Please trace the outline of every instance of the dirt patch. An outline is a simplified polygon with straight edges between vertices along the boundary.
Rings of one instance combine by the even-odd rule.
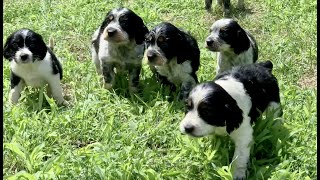
[[[303,75],[298,81],[298,85],[302,88],[312,88],[317,87],[317,69],[314,70],[309,72]]]

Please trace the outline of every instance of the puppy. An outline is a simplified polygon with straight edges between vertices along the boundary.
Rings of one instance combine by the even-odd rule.
[[[258,58],[258,47],[255,39],[249,32],[244,30],[240,26],[235,20],[231,19],[223,18],[213,23],[212,27],[210,29],[210,35],[206,39],[206,48],[211,51],[218,52],[217,55],[218,62],[216,72],[219,73],[230,69],[234,66],[248,64],[256,62]]]
[[[227,15],[229,15],[230,11],[230,0],[217,0],[217,2],[219,5],[223,7],[224,16]],[[212,5],[212,0],[205,0],[205,7],[208,12],[211,9]],[[238,4],[237,5],[239,9],[245,9],[244,2],[244,0],[238,0]]]
[[[26,85],[34,87],[38,87],[47,84],[49,85],[49,90],[55,100],[59,104],[68,105],[68,102],[64,100],[62,92],[63,92],[60,82],[62,80],[63,74],[62,66],[57,58],[50,48],[45,44],[41,35],[29,29],[24,28],[14,32],[8,37],[4,46],[3,52],[3,56],[10,61],[10,89],[11,87],[9,98],[12,104],[16,104],[17,103],[22,91]]]
[[[128,70],[129,74],[129,87],[134,93],[138,90],[139,79],[145,47],[144,42],[144,37],[149,32],[147,28],[140,17],[131,10],[126,8],[116,8],[108,12],[100,27],[94,32],[92,39],[92,58],[98,74],[103,76],[105,89],[109,89],[115,85],[115,74],[114,69],[115,67],[117,72],[124,70]]]
[[[253,140],[253,130],[252,125],[260,115],[260,112],[264,112],[268,108],[276,110],[274,116],[281,116],[282,112],[280,102],[279,89],[277,80],[272,74],[272,70],[273,64],[269,61],[259,63],[239,66],[218,75],[213,81],[197,85],[191,92],[187,100],[185,117],[180,124],[180,132],[197,137],[205,136],[214,133],[220,135],[228,134],[235,143],[235,149],[233,158],[235,167],[233,175],[235,179],[245,179],[246,175],[247,165],[249,161],[250,151],[249,143]]]
[[[198,82],[196,71],[198,70],[200,62],[200,51],[196,40],[189,34],[179,29],[170,23],[166,22],[162,22],[149,32],[149,33],[146,37],[147,50],[146,53],[151,70],[156,74],[161,83],[168,85],[174,90],[178,87],[180,88],[180,99],[185,99],[190,91]]]

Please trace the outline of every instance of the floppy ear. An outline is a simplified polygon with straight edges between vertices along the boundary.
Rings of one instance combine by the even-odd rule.
[[[236,105],[236,104],[231,103],[233,104],[225,104],[226,112],[226,114],[225,114],[227,118],[226,119],[226,130],[229,135],[233,130],[234,130],[239,127],[241,123],[243,120],[242,112]]]
[[[185,57],[189,51],[188,48],[188,42],[186,42],[186,40],[184,36],[180,31],[179,33],[177,33],[176,45],[174,46],[176,46],[177,54],[177,63],[180,64],[184,62],[185,58]]]
[[[138,15],[137,17],[137,21],[135,33],[135,38],[136,44],[140,45],[141,44],[143,43],[145,39],[145,35],[150,32],[149,31],[148,29],[143,22],[143,21]]]
[[[240,30],[239,28],[236,33],[236,37],[234,41],[234,50],[235,54],[239,54],[244,51],[248,49],[250,46],[250,41],[245,31],[240,27],[239,26]]]
[[[6,41],[5,46],[4,44],[3,54],[4,58],[9,60],[9,61],[13,60],[9,57],[11,57],[13,52],[10,50],[9,44],[12,39],[12,36],[10,36]]]

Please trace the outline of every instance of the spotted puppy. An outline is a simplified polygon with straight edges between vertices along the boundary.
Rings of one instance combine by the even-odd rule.
[[[144,37],[149,32],[147,28],[140,17],[131,10],[126,8],[116,8],[108,12],[100,27],[94,32],[92,39],[92,59],[95,64],[98,75],[103,75],[104,83],[104,87],[109,90],[115,83],[115,67],[117,72],[124,70],[128,70],[129,74],[129,87],[131,91],[136,92],[138,89],[139,79],[145,47],[144,42]]]
[[[176,27],[170,23],[166,22],[162,22],[149,32],[150,33],[146,36],[147,50],[146,55],[147,53],[148,62],[152,71],[156,74],[159,79],[161,83],[168,85],[174,90],[178,87],[180,88],[180,98],[185,99],[190,91],[198,82],[196,71],[198,70],[200,62],[200,51],[198,47],[197,41],[191,35]]]
[[[223,7],[224,16],[230,14],[230,0],[217,0],[217,4],[218,4],[222,7]],[[212,6],[212,0],[205,0],[205,6],[206,10],[210,11]],[[238,4],[237,5],[239,9],[245,9],[244,2],[244,0],[238,0]]]
[[[203,83],[198,85],[191,91],[187,101],[186,110],[186,114],[180,125],[181,132],[192,136],[199,137],[208,135],[214,133],[220,135],[228,134],[235,143],[235,149],[233,158],[235,167],[235,171],[233,173],[234,179],[245,179],[246,175],[247,165],[249,161],[250,151],[250,143],[253,139],[253,130],[252,125],[260,115],[260,112],[264,112],[267,108],[275,110],[275,116],[281,116],[282,112],[280,102],[279,89],[277,80],[272,74],[272,70],[273,64],[269,61],[254,64],[239,66],[217,75],[214,81]]]
[[[49,86],[48,93],[52,93],[51,94],[58,104],[68,105],[68,102],[64,100],[63,95],[63,91],[60,82],[62,78],[63,72],[62,67],[59,61],[51,49],[53,46],[49,47],[45,44],[41,35],[29,29],[24,28],[14,32],[8,37],[4,46],[3,52],[3,56],[10,61],[10,89],[11,87],[9,98],[11,103],[16,104],[21,96],[21,93],[25,86],[28,85],[34,87],[38,87],[43,86],[48,83]]]
[[[258,47],[256,41],[252,35],[247,31],[240,27],[240,26],[235,20],[231,19],[223,18],[213,23],[212,27],[210,29],[210,35],[206,39],[206,48],[211,51],[218,52],[217,55],[218,62],[216,71],[219,73],[230,69],[235,66],[253,63],[257,61],[258,57]]]

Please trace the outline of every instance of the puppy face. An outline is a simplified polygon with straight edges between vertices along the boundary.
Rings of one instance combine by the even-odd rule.
[[[214,22],[210,29],[210,34],[206,39],[206,48],[207,48],[211,51],[216,52],[229,51],[231,47],[238,55],[238,51],[240,51],[244,49],[248,49],[250,45],[250,42],[246,34],[246,33],[240,26],[237,22],[232,19],[221,19],[215,22]]]
[[[157,65],[161,65],[165,64],[177,55],[175,50],[176,50],[179,45],[180,38],[180,30],[173,25],[169,23],[164,22],[160,24],[159,24],[146,35],[146,42],[148,47],[147,50],[147,57],[150,64]]]
[[[127,43],[133,40],[138,44],[140,44],[143,42],[145,34],[147,34],[148,30],[144,24],[141,18],[132,11],[126,8],[117,8],[112,10],[107,14],[107,15],[101,27],[102,35],[102,37],[106,40],[110,42],[117,43]]]
[[[47,47],[42,38],[42,36],[29,29],[21,29],[13,33],[7,38],[4,48],[4,57],[10,61],[13,60],[18,64],[31,63],[35,61],[36,60],[40,60],[44,59],[45,56],[47,51]]]
[[[221,134],[221,129],[223,133],[225,133],[229,125],[232,120],[232,116],[241,116],[241,109],[237,108],[235,100],[233,100],[223,88],[213,82],[198,84],[190,93],[186,103],[186,113],[184,118],[180,124],[180,130],[182,133],[197,137],[205,136],[212,133]]]

